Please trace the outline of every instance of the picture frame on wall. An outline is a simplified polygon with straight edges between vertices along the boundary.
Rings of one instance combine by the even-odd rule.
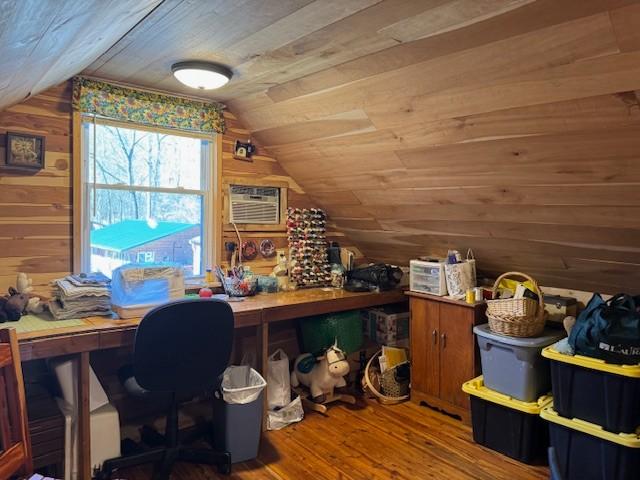
[[[252,156],[255,151],[255,145],[251,143],[251,139],[246,142],[241,142],[240,140],[236,140],[234,146],[234,158],[240,160],[251,161]]]
[[[13,132],[7,132],[6,137],[5,160],[5,166],[12,169],[31,170],[35,171],[43,169],[45,165],[45,137],[43,136]]]

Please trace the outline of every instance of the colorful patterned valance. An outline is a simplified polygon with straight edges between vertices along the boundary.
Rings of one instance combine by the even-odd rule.
[[[72,102],[74,110],[86,113],[95,114],[113,119],[133,122],[153,126],[185,130],[204,133],[224,133],[225,124],[221,106],[216,103],[210,103],[128,88],[82,77],[75,77],[73,81],[73,95]]]

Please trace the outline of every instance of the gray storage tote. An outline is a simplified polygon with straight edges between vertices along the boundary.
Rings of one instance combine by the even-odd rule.
[[[541,356],[542,349],[565,337],[566,333],[562,330],[546,328],[540,336],[531,338],[510,337],[491,332],[488,323],[474,327],[480,351],[484,385],[490,389],[510,396],[521,401],[530,402],[536,401],[540,396],[551,391],[550,369],[548,361]]]

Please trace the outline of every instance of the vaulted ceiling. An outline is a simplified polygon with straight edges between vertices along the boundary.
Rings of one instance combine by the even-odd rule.
[[[211,60],[231,66],[235,76],[227,87],[198,95],[224,101],[280,163],[370,258],[403,263],[420,255],[473,247],[480,269],[491,275],[514,269],[528,272],[547,285],[606,291],[633,290],[640,279],[640,4],[637,0],[270,0],[24,1],[0,0],[0,108],[78,73],[184,94],[194,93],[176,82],[169,71],[172,63],[183,60]]]

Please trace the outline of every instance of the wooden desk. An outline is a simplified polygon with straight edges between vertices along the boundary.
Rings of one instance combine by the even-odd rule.
[[[74,354],[78,356],[79,362],[78,393],[79,403],[78,407],[80,452],[80,478],[91,479],[90,448],[89,369],[90,369],[89,356],[91,351],[130,346],[133,344],[136,329],[140,321],[139,318],[123,320],[100,317],[91,317],[83,320],[83,325],[18,334],[22,361]],[[269,323],[293,319],[311,315],[365,308],[406,301],[406,296],[400,291],[377,293],[357,293],[331,289],[307,289],[290,292],[283,292],[275,294],[264,294],[247,298],[241,302],[230,302],[234,315],[236,328],[256,327],[261,359],[260,369],[264,372],[268,355]]]

